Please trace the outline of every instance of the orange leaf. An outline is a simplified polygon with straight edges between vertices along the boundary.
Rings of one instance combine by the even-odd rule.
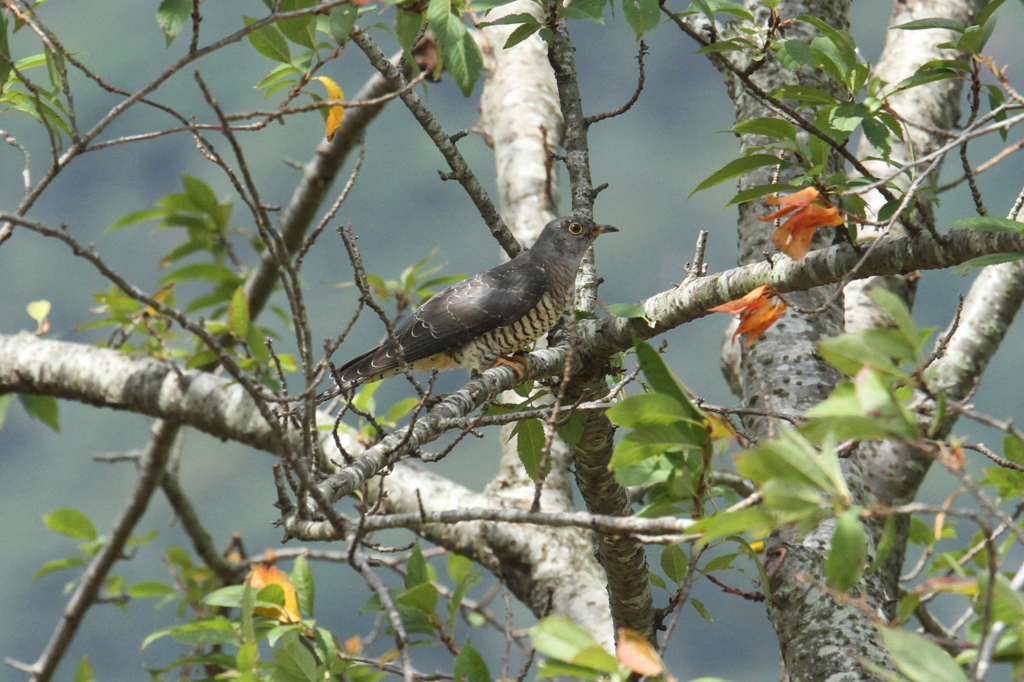
[[[845,220],[840,214],[838,207],[826,207],[816,204],[812,204],[799,210],[785,223],[776,230],[773,236],[773,242],[778,249],[796,261],[806,255],[817,228],[823,226],[832,226],[844,224]]]
[[[296,587],[290,582],[287,574],[274,566],[253,564],[247,581],[256,591],[272,584],[280,585],[284,593],[284,607],[258,607],[254,609],[255,613],[272,617],[282,622],[289,623],[299,622],[301,618],[298,607]]]
[[[740,324],[734,334],[733,339],[739,334],[747,333],[746,346],[750,346],[785,313],[787,306],[780,300],[771,301],[767,300],[756,309],[741,315]]]
[[[652,645],[638,633],[630,629],[620,628],[618,632],[618,640],[616,650],[617,657],[619,662],[635,673],[647,676],[660,675],[664,670],[664,665]]]
[[[768,293],[769,285],[763,285],[758,287],[739,299],[711,308],[709,310],[715,312],[738,313],[751,309],[757,306],[762,298]]]
[[[747,342],[748,347],[761,335],[780,317],[784,314],[787,308],[786,304],[777,298],[776,291],[769,285],[764,285],[753,290],[743,297],[725,304],[710,309],[710,311],[736,313],[740,315],[740,322],[733,336],[733,342],[738,335],[748,333]]]
[[[776,195],[770,195],[766,201],[769,205],[778,205],[791,206],[795,208],[806,207],[812,203],[820,197],[820,193],[815,187],[811,186],[793,194],[780,198]]]
[[[796,210],[810,205],[814,201],[819,198],[820,194],[815,187],[809,187],[796,193],[780,198],[775,195],[767,196],[766,203],[770,205],[780,205],[785,207],[768,216],[762,217],[758,217],[759,220],[767,222],[783,217]]]
[[[340,105],[330,106],[327,122],[326,135],[329,142],[332,138],[342,122],[344,117],[344,106]],[[331,78],[324,76],[313,77],[324,84],[330,100],[344,101],[344,94],[341,87]]]

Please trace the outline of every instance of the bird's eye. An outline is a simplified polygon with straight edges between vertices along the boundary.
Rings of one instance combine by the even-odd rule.
[[[583,227],[579,222],[573,222],[568,225],[568,231],[574,235],[578,235],[582,233]]]

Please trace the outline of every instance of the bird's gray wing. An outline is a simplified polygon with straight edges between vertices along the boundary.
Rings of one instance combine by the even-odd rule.
[[[515,259],[493,269],[461,281],[438,293],[395,328],[394,340],[388,339],[376,348],[354,359],[340,369],[342,382],[353,384],[399,367],[398,353],[393,340],[400,343],[406,363],[410,364],[456,348],[497,328],[511,324],[525,315],[538,304],[549,286],[549,279],[543,268],[527,259]]]
[[[543,268],[529,261],[523,262],[512,261],[462,281],[432,297],[409,318],[395,334],[409,363],[452,349],[498,328],[512,324],[537,306],[549,286],[549,280]]]

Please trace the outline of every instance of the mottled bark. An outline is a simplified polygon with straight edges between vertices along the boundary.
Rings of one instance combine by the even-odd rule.
[[[944,79],[919,86],[891,96],[888,103],[902,118],[925,127],[904,125],[904,140],[892,139],[891,160],[897,165],[933,152],[947,141],[936,130],[953,130],[960,117],[961,79]],[[878,502],[895,505],[912,501],[931,462],[930,455],[910,446],[887,442],[863,444],[858,452],[865,475],[865,485]],[[932,60],[965,58],[962,54],[937,46],[955,39],[955,32],[943,28],[917,31],[891,30],[887,32],[885,46],[873,74],[893,85],[913,75],[920,66]],[[900,296],[909,306],[913,306],[917,278],[900,275],[868,278],[851,282],[845,289],[845,324],[848,332],[895,325],[889,315],[868,296],[871,288],[882,287]],[[895,3],[890,26],[933,17],[953,19],[967,25],[987,0],[907,0]],[[880,573],[888,593],[897,594],[909,534],[910,516],[895,517],[896,528],[892,549]],[[878,159],[866,159],[865,166],[878,177],[891,173],[893,167]],[[878,191],[866,194],[870,216],[876,215],[886,201]],[[857,153],[861,158],[878,155],[865,136]],[[880,237],[879,228],[862,226],[858,230],[859,239]],[[930,204],[921,203],[924,213],[916,212],[915,221],[932,220]],[[893,181],[900,189],[907,189],[912,179],[902,174]],[[893,225],[891,235],[903,235],[908,232],[901,220]],[[885,612],[890,618],[896,615],[897,602],[890,602]],[[933,169],[931,185],[938,178],[941,165]],[[876,523],[876,532],[881,533],[881,526]]]
[[[643,544],[634,536],[597,534],[598,559],[607,576],[608,590],[612,618],[616,628],[629,628],[639,633],[653,643],[657,644],[654,628],[654,604],[649,577],[649,569]],[[617,516],[629,516],[634,513],[626,491],[617,481],[609,465],[614,446],[614,427],[603,412],[584,412],[582,437],[572,448],[577,483],[587,508],[590,513]],[[586,379],[578,379],[571,383],[567,395],[571,401],[599,399],[608,389],[602,375]]]
[[[773,596],[767,612],[780,641],[784,670],[793,680],[868,680],[876,678],[860,662],[864,658],[889,667],[887,654],[870,619],[859,609],[838,601],[821,587],[824,583],[824,561],[835,525],[828,521],[803,536],[789,528],[773,534],[766,540],[766,557]],[[740,371],[743,405],[773,412],[799,414],[828,397],[841,376],[818,354],[816,343],[844,331],[841,296],[818,314],[806,315],[791,311],[750,347],[743,350]],[[770,237],[772,230],[757,218],[761,202],[749,202],[739,207],[739,264],[754,263],[775,252]],[[794,74],[770,61],[751,75],[755,84],[768,93],[783,84],[801,84],[835,92],[835,84],[825,71],[803,68]],[[780,5],[783,20],[807,13],[838,29],[848,29],[848,1],[838,0],[831,2],[787,2]],[[728,84],[736,106],[737,122],[775,114],[733,77]],[[836,291],[832,285],[790,295],[788,299],[802,308],[813,309],[826,305]],[[875,612],[888,598],[876,576],[863,579],[859,594]],[[843,468],[856,503],[863,503],[860,469],[858,463],[846,461]],[[745,427],[758,437],[771,437],[776,425],[761,416],[744,418]],[[750,173],[740,182],[741,189],[771,182],[771,170]],[[799,22],[786,30],[789,38],[812,39],[816,34],[810,26]],[[761,2],[745,3],[764,26],[770,14]],[[820,248],[832,240],[832,230],[820,230],[811,248]],[[744,149],[767,142],[763,137],[746,135],[740,140]]]

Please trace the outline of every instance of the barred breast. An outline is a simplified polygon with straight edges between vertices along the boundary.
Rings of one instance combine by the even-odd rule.
[[[553,328],[562,313],[568,297],[567,293],[549,291],[543,295],[536,306],[528,313],[511,324],[493,330],[448,353],[456,364],[481,372],[493,366],[497,358],[527,349],[537,340]]]

